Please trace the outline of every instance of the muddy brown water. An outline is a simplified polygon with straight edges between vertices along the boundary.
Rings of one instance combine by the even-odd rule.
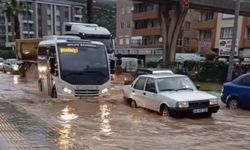
[[[10,101],[15,105],[19,107],[24,108],[27,113],[35,116],[45,122],[47,126],[52,127],[59,135],[53,137],[58,149],[62,150],[73,149],[71,145],[77,145],[81,150],[86,148],[97,150],[153,150],[177,150],[186,149],[191,150],[216,149],[221,150],[230,149],[250,149],[250,112],[244,110],[228,111],[222,103],[221,108],[218,113],[214,114],[211,118],[185,118],[179,119],[162,117],[155,113],[139,108],[134,110],[125,104],[120,91],[121,86],[117,85],[112,87],[112,95],[108,98],[97,101],[91,102],[84,99],[66,102],[58,100],[53,101],[49,98],[44,97],[39,94],[34,83],[17,78],[17,84],[14,76],[0,75],[0,90],[0,97],[4,97],[4,101]]]

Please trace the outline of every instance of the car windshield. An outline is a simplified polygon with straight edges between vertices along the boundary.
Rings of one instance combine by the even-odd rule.
[[[60,56],[60,60],[61,72],[62,77],[74,74],[83,74],[88,73],[103,74],[107,74],[109,70],[108,69],[108,62],[107,57],[104,46],[88,45],[82,45],[70,43],[66,44],[67,43],[59,43],[58,46]]]
[[[166,78],[161,78],[157,79],[158,87],[160,92],[167,91],[171,91],[188,90],[194,90],[196,89],[194,85],[191,80],[187,77],[164,77]]]

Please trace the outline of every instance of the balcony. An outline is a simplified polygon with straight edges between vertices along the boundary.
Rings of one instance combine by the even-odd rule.
[[[192,25],[192,28],[196,30],[204,30],[211,29],[215,28],[216,25],[216,21],[214,20],[210,20],[206,21],[203,21],[195,23]]]
[[[159,19],[159,15],[157,11],[152,10],[150,11],[138,13],[133,13],[133,15],[132,16],[134,21],[144,20],[148,20]]]
[[[133,45],[130,47],[135,48],[161,48],[164,46],[161,44],[148,44],[146,45]]]
[[[243,42],[243,47],[246,48],[250,48],[250,39],[245,39]]]
[[[161,28],[159,27],[152,27],[154,28],[149,28],[137,29],[133,29],[132,34],[134,36],[150,36],[157,35],[161,35]]]

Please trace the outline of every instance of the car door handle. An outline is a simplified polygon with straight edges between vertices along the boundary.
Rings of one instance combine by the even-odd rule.
[[[144,93],[143,91],[143,95],[146,95],[145,91]]]

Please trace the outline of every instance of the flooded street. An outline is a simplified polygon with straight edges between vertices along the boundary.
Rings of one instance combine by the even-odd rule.
[[[178,150],[183,149],[187,150],[215,149],[219,150],[232,149],[248,150],[250,146],[250,112],[242,110],[232,111],[228,110],[221,103],[221,109],[210,118],[184,118],[180,119],[160,117],[157,113],[139,108],[135,109],[131,108],[124,102],[121,91],[122,85],[112,85],[111,97],[106,98],[102,98],[98,100],[86,99],[81,99],[69,101],[59,100],[53,100],[40,94],[36,86],[36,82],[27,81],[16,76],[0,74],[0,120],[5,120],[0,122],[0,150],[11,149],[39,149],[46,150],[50,149],[67,150],[73,150],[77,149],[82,150],[161,150]],[[10,131],[14,135],[9,135],[6,131]]]

